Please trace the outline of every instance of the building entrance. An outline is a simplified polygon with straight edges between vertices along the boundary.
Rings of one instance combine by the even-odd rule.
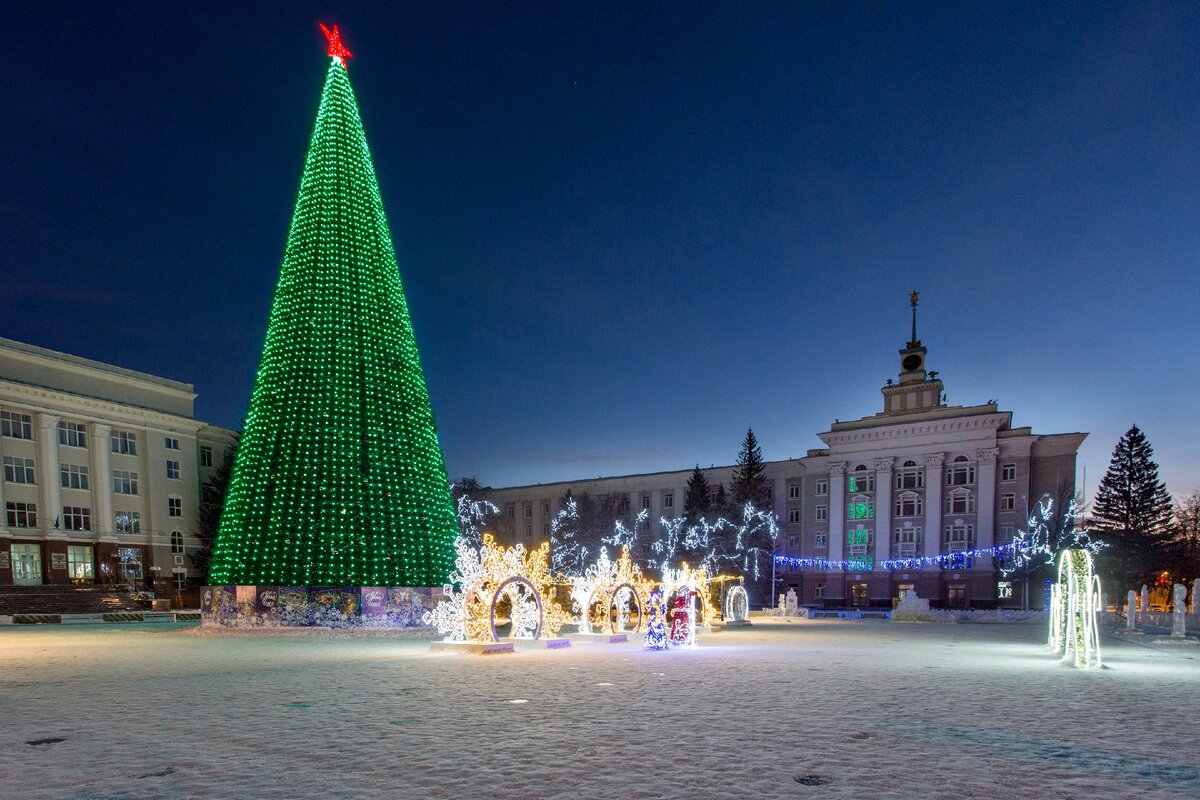
[[[11,555],[13,574],[13,581],[15,585],[42,585],[42,569],[41,546],[36,544],[11,544]]]
[[[966,583],[953,583],[948,585],[947,608],[962,609],[967,607],[966,594]]]
[[[865,581],[860,583],[853,583],[851,586],[851,603],[853,607],[864,607],[868,605],[868,585]]]

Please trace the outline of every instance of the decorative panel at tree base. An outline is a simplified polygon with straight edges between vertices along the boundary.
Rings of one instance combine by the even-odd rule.
[[[442,589],[426,587],[316,587],[294,586],[205,586],[201,598],[201,624],[244,628],[319,627],[342,628],[425,628],[421,615],[434,607],[442,597]]]

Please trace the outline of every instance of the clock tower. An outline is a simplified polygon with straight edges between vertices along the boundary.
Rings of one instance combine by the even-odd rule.
[[[912,314],[911,337],[906,347],[900,350],[900,369],[898,381],[889,380],[883,388],[885,414],[902,414],[939,408],[943,406],[943,386],[941,381],[936,379],[937,373],[926,371],[926,349],[917,337],[916,316],[919,294],[914,290],[909,297]]]
[[[910,301],[912,313],[912,322],[911,337],[907,344],[906,348],[900,350],[900,366],[899,383],[903,385],[916,382],[926,381],[925,358],[927,350],[917,337],[916,322],[916,317],[919,294],[915,289],[910,295]]]

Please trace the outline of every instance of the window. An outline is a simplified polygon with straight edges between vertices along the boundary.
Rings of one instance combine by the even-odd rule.
[[[532,527],[529,523],[524,526],[524,534],[526,538],[531,538],[532,534]]]
[[[959,489],[948,494],[945,500],[945,513],[952,514],[973,513],[975,510],[975,497],[971,491],[964,489]]]
[[[168,512],[170,517],[182,517],[182,502],[180,497],[168,497]]]
[[[895,516],[900,517],[911,517],[920,516],[924,514],[923,503],[923,498],[919,493],[909,491],[898,496],[895,502]]]
[[[200,463],[201,467],[213,467],[213,451],[211,447],[205,446],[200,447]]]
[[[170,437],[165,437],[164,441],[164,445],[166,449],[173,450],[180,450],[180,444],[178,438]]]
[[[851,547],[852,551],[857,547],[863,547],[873,543],[873,531],[862,528],[847,530],[847,545]]]
[[[819,521],[823,521],[828,519],[828,509],[827,505],[815,505],[815,519]]]
[[[136,434],[132,432],[117,430],[113,430],[111,434],[111,449],[113,453],[132,455],[136,455]]]
[[[999,511],[1011,511],[1015,510],[1015,494],[1011,493],[1000,494],[999,501]]]
[[[790,535],[788,538],[788,548],[795,549],[799,547],[799,536],[795,535]]]
[[[814,588],[814,599],[823,599],[825,595],[826,585],[825,583],[817,583]]]
[[[819,533],[815,535],[814,547],[821,549],[827,548],[828,544],[828,536],[824,533]]]
[[[35,484],[34,460],[30,458],[12,457],[7,456],[3,458],[4,472],[4,481],[12,483]]]
[[[765,494],[765,500],[769,502],[773,502],[773,487],[769,486],[764,488]]]
[[[87,507],[82,507],[64,506],[62,510],[62,525],[63,529],[73,531],[91,531],[91,509]]]
[[[973,539],[973,525],[956,522],[954,524],[945,526],[945,536],[946,540],[951,546],[950,550],[959,549],[967,549],[962,545],[968,545]]]
[[[81,465],[60,464],[60,484],[62,488],[67,488],[85,490],[89,490],[89,467]]]
[[[788,483],[787,490],[788,494],[787,495],[789,499],[798,499],[801,495],[801,488],[799,483],[793,483]]]
[[[1000,537],[999,539],[1000,543],[1010,543],[1015,537],[1015,526],[1011,525],[1000,525]]]
[[[874,473],[867,471],[865,466],[861,465],[856,468],[856,472],[849,477],[848,491],[851,493],[858,492],[873,492],[875,489],[875,477]]]
[[[550,526],[547,522],[542,525],[542,536],[548,538],[550,535]]]
[[[166,463],[166,478],[176,480],[180,479],[180,462],[168,460]]]
[[[1013,584],[1009,581],[999,581],[997,584],[997,597],[1002,600],[1007,599],[1011,599],[1013,595]]]
[[[651,497],[647,495],[641,497],[641,510],[650,510]]]
[[[182,532],[177,530],[171,531],[171,552],[174,554],[182,554],[184,551],[184,541]]]
[[[68,545],[67,559],[68,563],[69,579],[74,583],[90,583],[94,581],[93,562],[93,548],[88,545]]]
[[[663,495],[663,508],[673,508],[673,494],[668,493]]]
[[[920,528],[914,526],[898,528],[895,530],[896,542],[902,545],[909,544],[914,545],[919,541]]]
[[[542,516],[549,516],[551,512],[551,504],[547,501],[542,501]]]
[[[618,506],[620,512],[626,512],[630,510],[630,501],[628,495],[621,497]]]
[[[187,579],[186,572],[182,571],[173,572],[174,587],[177,591],[181,591],[187,589]]]
[[[132,547],[117,548],[118,566],[118,579],[124,582],[140,581],[143,577],[141,548]]]
[[[822,478],[817,480],[815,484],[815,494],[818,496],[823,496],[828,495],[828,490],[829,484],[827,479]]]
[[[946,471],[946,485],[957,486],[971,485],[975,483],[975,466],[967,462],[966,456],[957,456]]]
[[[506,506],[506,515],[508,519],[515,519],[515,506],[511,504]]]
[[[905,460],[895,475],[895,489],[919,489],[924,487],[924,470],[913,460]]]
[[[87,448],[87,442],[86,425],[79,423],[59,421],[58,426],[58,440],[60,445],[84,448]]]
[[[136,534],[140,533],[140,512],[134,511],[125,511],[119,510],[114,513],[115,522],[114,527],[117,533]]]
[[[873,519],[875,515],[874,503],[868,497],[860,495],[852,499],[847,508],[847,519]]]
[[[533,509],[532,503],[524,503],[524,515],[527,519],[532,517]]]
[[[1016,481],[1016,464],[1005,464],[1001,466],[1001,481]]]
[[[36,503],[6,502],[7,524],[9,528],[30,528],[37,527]]]
[[[119,494],[124,494],[135,495],[139,494],[138,487],[138,473],[130,471],[118,470],[113,470],[113,492]]]
[[[5,411],[0,411],[0,433],[5,437],[32,440],[32,420],[31,415]]]
[[[801,510],[798,508],[788,509],[788,523],[801,523]]]

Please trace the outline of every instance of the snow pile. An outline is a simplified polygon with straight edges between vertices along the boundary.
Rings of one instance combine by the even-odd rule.
[[[1190,651],[1153,648],[1104,639],[1105,670],[1066,669],[1045,647],[1046,630],[1040,625],[891,625],[882,621],[781,621],[701,637],[698,649],[642,650],[641,641],[481,657],[431,654],[429,641],[356,632],[197,634],[169,625],[11,627],[0,630],[0,796],[35,800],[315,797],[325,798],[586,800],[737,797],[758,798],[1135,798],[1165,800],[1200,796],[1200,726],[1186,724],[1199,712],[1200,659]]]
[[[952,623],[956,621],[953,613],[930,609],[930,600],[920,598],[910,589],[900,600],[890,617],[891,621],[906,623],[921,622]]]

